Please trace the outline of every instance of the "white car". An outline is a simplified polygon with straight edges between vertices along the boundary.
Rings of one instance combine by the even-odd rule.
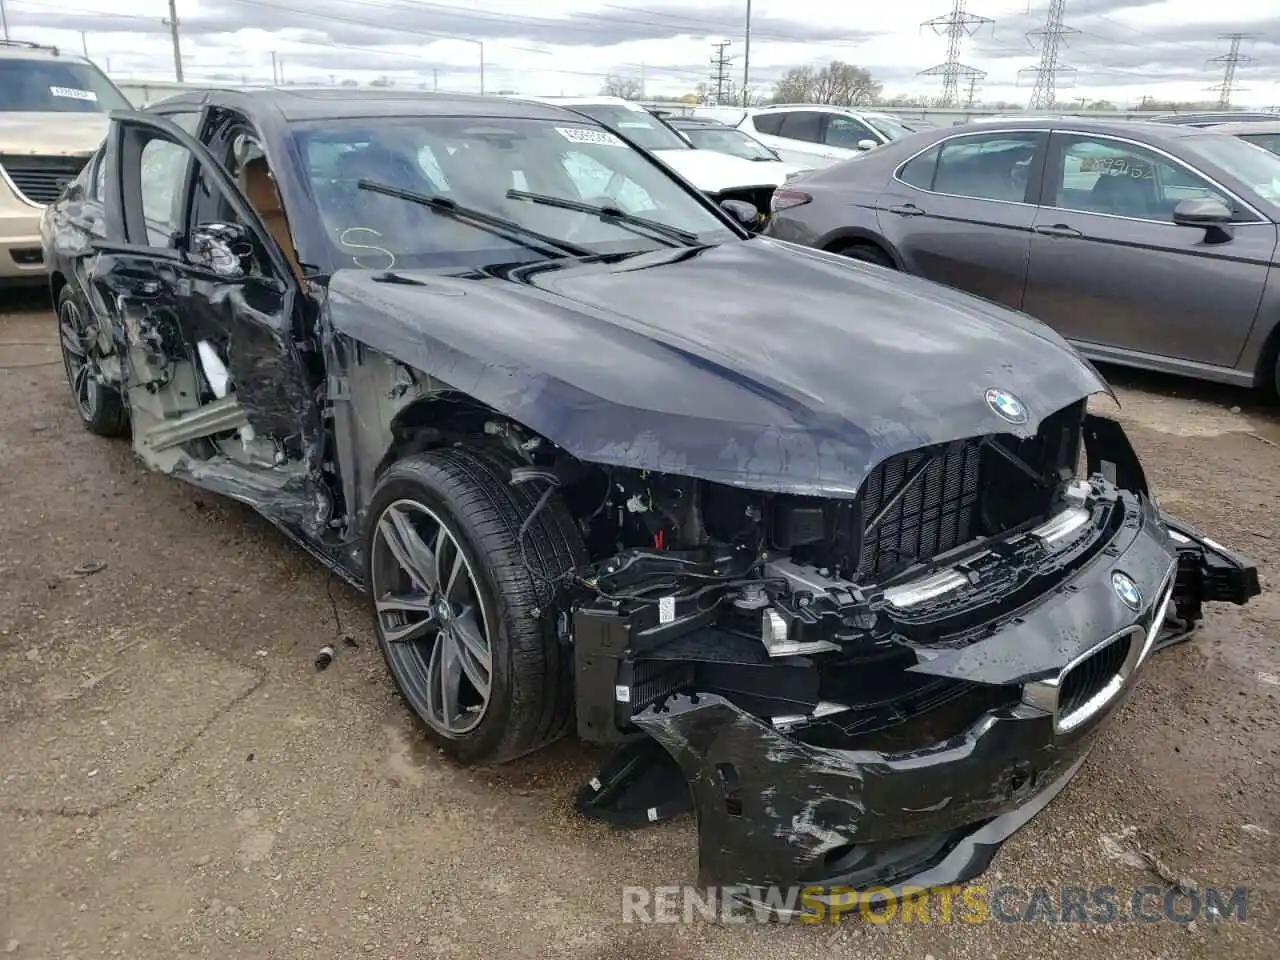
[[[734,156],[782,173],[787,181],[803,173],[809,172],[814,167],[783,161],[774,149],[767,146],[742,129],[704,118],[671,116],[663,118],[665,122],[691,143],[696,149],[713,151]]]
[[[706,116],[739,128],[776,151],[784,161],[819,169],[852,158],[875,147],[915,132],[909,124],[890,114],[819,104],[781,104],[760,108],[697,107],[692,112],[692,116]]]
[[[716,201],[731,199],[748,201],[762,214],[767,214],[774,188],[781,185],[799,170],[786,164],[761,164],[715,151],[696,149],[681,135],[638,103],[615,97],[531,97],[526,99],[560,106],[579,111],[606,125],[637,145],[655,154],[660,160]]]

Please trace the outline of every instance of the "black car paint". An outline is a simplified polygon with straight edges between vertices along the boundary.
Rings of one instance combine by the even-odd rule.
[[[580,262],[561,261],[469,272],[413,271],[393,285],[355,269],[324,274],[326,253],[302,238],[316,220],[278,109],[235,95],[205,94],[200,101],[242,109],[261,135],[312,278],[295,282],[275,249],[273,277],[253,284],[219,281],[176,253],[129,245],[118,217],[108,219],[108,239],[96,245],[60,211],[51,210],[46,232],[58,276],[102,310],[125,299],[111,330],[132,373],[162,315],[226,331],[242,346],[233,375],[261,398],[251,413],[265,429],[294,429],[287,449],[300,467],[286,484],[189,460],[174,473],[250,504],[334,569],[358,584],[354,547],[374,478],[393,446],[398,417],[444,398],[470,397],[560,445],[585,462],[661,471],[768,490],[852,497],[869,468],[895,451],[995,431],[1029,435],[1050,412],[1107,388],[1093,369],[1044,326],[937,286],[768,239]],[[823,829],[851,829],[857,839],[915,837],[935,828],[966,832],[927,865],[913,852],[891,854],[879,879],[911,873],[942,883],[980,871],[1005,836],[1041,808],[1078,767],[1092,729],[1061,742],[1032,719],[1005,718],[974,738],[975,760],[951,765],[938,749],[894,760],[806,748],[724,701],[677,699],[637,720],[683,764],[699,807],[703,873],[721,883],[816,877],[818,861],[833,849]],[[1176,553],[1202,582],[1212,575],[1195,532],[1175,551],[1154,515],[1136,459],[1118,427],[1091,430],[1090,465],[1128,483],[1127,503],[1143,515],[1129,530],[1127,551],[1112,547],[1068,593],[1044,595],[1031,616],[1046,629],[1009,622],[1006,634],[958,651],[920,650],[919,670],[1002,685],[1055,672],[1118,622],[1115,596],[1096,585],[1121,564],[1150,598]],[[989,386],[1017,391],[1030,408],[1028,423],[1013,427],[996,419],[982,397]],[[344,488],[349,516],[340,530],[315,496],[326,485],[319,470],[330,469]],[[1220,579],[1236,589],[1252,569],[1241,559],[1217,554]],[[722,809],[725,762],[750,775],[736,782],[738,814]],[[150,125],[209,161],[213,156],[163,124]],[[108,189],[113,211],[131,203],[119,177]],[[936,762],[939,775],[924,786],[910,767]],[[267,250],[273,244],[251,210],[241,208]],[[1020,778],[1024,756],[1033,756],[1040,780]],[[1224,586],[1200,586],[1204,599],[1230,599]],[[314,427],[326,411],[335,423],[328,441]],[[118,132],[108,155],[118,158],[126,141]],[[1255,580],[1234,597],[1241,603],[1257,592]],[[974,831],[973,818],[998,817]]]
[[[614,262],[560,260],[466,277],[404,270],[423,285],[385,285],[365,271],[339,270],[330,281],[328,307],[334,332],[369,346],[497,409],[588,462],[667,472],[774,492],[854,497],[869,468],[896,452],[994,431],[1033,436],[1042,417],[1106,387],[1094,370],[1044,327],[925,282],[886,274],[832,255],[760,238],[730,245],[653,251]],[[1031,410],[1026,424],[1012,425],[997,418],[983,397],[994,386],[1014,391]],[[742,297],[727,296],[742,275],[754,280]]]
[[[1275,281],[1279,238],[1273,214],[1243,216],[1225,232],[1211,237],[1205,229],[1053,208],[1048,186],[1054,176],[1043,168],[1053,149],[1039,150],[1023,196],[1013,200],[977,199],[918,189],[897,178],[905,163],[940,141],[1005,134],[1037,134],[1061,142],[1067,131],[1134,142],[1174,155],[1200,170],[1258,211],[1275,211],[1275,206],[1225,170],[1179,146],[1192,138],[1216,135],[1211,128],[1069,119],[1021,120],[927,131],[896,141],[857,160],[817,171],[790,186],[811,196],[810,203],[774,212],[765,235],[826,249],[838,249],[856,241],[881,247],[899,268],[1026,312],[1055,328],[1094,360],[1132,365],[1248,386],[1269,384],[1280,346],[1280,285]],[[1204,325],[1204,316],[1215,316],[1213,326]]]

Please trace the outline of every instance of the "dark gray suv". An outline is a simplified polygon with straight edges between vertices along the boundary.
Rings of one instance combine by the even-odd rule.
[[[929,278],[1027,312],[1063,334],[1092,359],[1280,391],[1280,284],[1274,281],[1280,201],[1280,157],[1214,130],[1159,124],[1042,119],[956,127],[915,134],[845,163],[804,176],[774,193],[769,235],[813,246]]]

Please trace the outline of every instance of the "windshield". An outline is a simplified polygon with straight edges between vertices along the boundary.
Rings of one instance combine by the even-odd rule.
[[[672,243],[609,217],[520,197],[521,192],[573,203],[614,208],[689,235],[702,245],[737,239],[738,235],[655,163],[606,130],[583,123],[495,118],[416,117],[296,123],[292,135],[309,175],[310,187],[334,255],[340,265],[375,270],[421,267],[473,267],[545,259],[545,250],[514,235],[506,237],[407,200],[358,188],[360,179],[432,197],[509,221],[526,230],[595,255],[657,250]]]
[[[889,140],[896,140],[912,134],[915,130],[897,118],[889,115],[873,114],[863,114],[861,118],[872,126]]]
[[[770,149],[744,132],[733,128],[705,126],[688,126],[680,128],[696,148],[719,152],[754,161],[774,161],[780,159]]]
[[[1240,135],[1241,139],[1262,147],[1275,154],[1280,154],[1280,133],[1266,133],[1262,134],[1252,134]]]
[[[130,109],[129,102],[101,71],[90,63],[49,58],[22,58],[2,57],[0,61],[0,113],[18,112],[104,113],[118,109]]]
[[[1187,150],[1208,160],[1232,176],[1248,185],[1262,197],[1274,204],[1280,205],[1280,157],[1263,148],[1227,134],[1202,134],[1183,138],[1181,142]]]
[[[656,117],[639,107],[629,107],[618,104],[597,104],[563,104],[568,109],[575,110],[595,118],[608,127],[617,131],[638,145],[648,150],[681,149],[692,149],[677,133]]]

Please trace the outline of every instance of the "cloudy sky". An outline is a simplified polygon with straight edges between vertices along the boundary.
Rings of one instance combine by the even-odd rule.
[[[272,53],[286,82],[308,83],[388,78],[400,85],[426,84],[444,90],[479,91],[482,50],[486,89],[545,95],[595,93],[608,72],[642,79],[649,97],[689,93],[711,73],[712,43],[728,39],[734,79],[741,82],[745,0],[514,0],[176,0],[186,80],[272,81]],[[1183,100],[1213,98],[1207,87],[1221,80],[1222,66],[1207,62],[1229,48],[1219,35],[1236,30],[1255,34],[1240,50],[1254,61],[1239,65],[1235,104],[1257,106],[1280,104],[1280,5],[1271,0],[1067,0],[1066,23],[1077,31],[1063,51],[1059,98],[1107,99],[1123,107],[1146,95]],[[947,14],[952,0],[753,0],[751,86],[762,89],[789,67],[841,59],[870,69],[889,95],[937,94],[941,81],[917,73],[945,59],[946,41],[921,22]],[[173,79],[173,59],[167,30],[168,0],[136,0],[128,7],[103,0],[4,0],[10,37],[81,48],[118,78]],[[978,88],[978,99],[1025,101],[1031,90],[1019,73],[1039,60],[1024,34],[1042,25],[1048,0],[967,0],[968,12],[993,19],[966,41],[960,60],[988,73]]]

